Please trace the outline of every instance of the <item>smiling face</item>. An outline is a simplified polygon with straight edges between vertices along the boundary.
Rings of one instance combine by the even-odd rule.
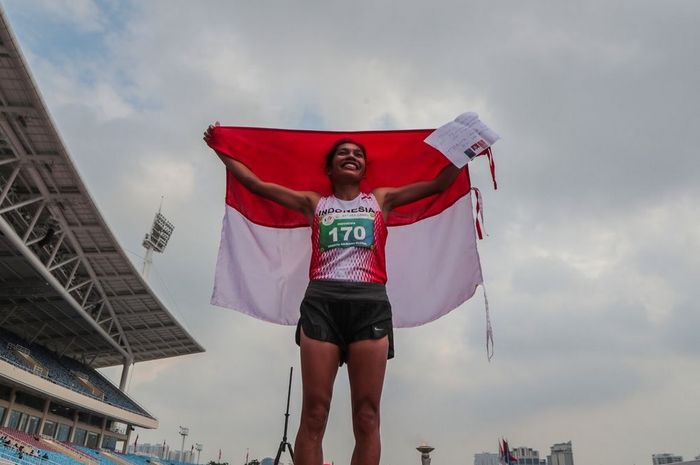
[[[327,173],[330,178],[332,183],[341,182],[359,182],[364,177],[366,170],[366,156],[363,148],[356,143],[344,141],[335,145],[335,150],[329,156],[326,161],[326,165]]]

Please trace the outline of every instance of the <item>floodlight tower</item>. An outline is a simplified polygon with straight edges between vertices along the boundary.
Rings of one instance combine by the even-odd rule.
[[[180,461],[184,463],[184,448],[185,438],[188,436],[189,432],[189,428],[187,427],[179,426],[179,433],[182,437],[182,441],[180,457]]]
[[[161,214],[162,202],[161,198],[161,205],[155,216],[150,232],[146,234],[142,244],[146,250],[142,273],[143,277],[147,279],[153,259],[153,252],[163,253],[174,230],[174,225]]]
[[[197,452],[197,465],[199,465],[200,459],[200,454],[203,449],[203,444],[199,443],[196,443],[194,447]]]

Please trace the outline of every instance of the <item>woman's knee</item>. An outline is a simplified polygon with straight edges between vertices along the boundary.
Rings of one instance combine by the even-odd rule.
[[[325,430],[329,414],[329,403],[320,401],[311,403],[302,408],[300,427],[306,430],[307,433],[313,436],[322,436]]]
[[[380,425],[380,415],[378,406],[370,402],[360,402],[353,410],[353,428],[356,436],[368,436],[378,434]]]

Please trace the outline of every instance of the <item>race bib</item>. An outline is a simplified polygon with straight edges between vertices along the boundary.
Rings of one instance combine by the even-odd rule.
[[[340,247],[357,247],[372,248],[374,245],[374,213],[369,213],[363,212],[349,214],[345,213],[340,215],[336,214],[329,214],[324,216],[319,223],[320,243],[321,252]]]

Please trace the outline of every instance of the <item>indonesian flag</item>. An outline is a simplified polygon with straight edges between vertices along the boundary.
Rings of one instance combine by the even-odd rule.
[[[502,465],[515,465],[518,463],[518,459],[512,454],[506,439],[502,439],[499,443],[499,463]]]
[[[389,229],[386,251],[388,281],[387,290],[392,306],[394,327],[413,327],[432,321],[456,308],[471,297],[483,278],[477,249],[468,171],[465,167],[451,187],[444,192],[396,209],[386,219]],[[311,251],[311,231],[306,216],[251,193],[227,172],[226,205],[211,304],[233,309],[263,320],[286,325],[295,325],[299,317],[299,306],[307,286]],[[326,173],[324,156],[339,139],[350,138],[366,147],[367,175],[361,186],[363,193],[378,187],[393,187],[435,178],[450,162],[440,152],[423,142],[432,129],[387,131],[336,132],[216,126],[208,143],[211,148],[246,165],[264,181],[273,182],[296,190],[315,191],[325,196],[331,194],[331,185]]]

